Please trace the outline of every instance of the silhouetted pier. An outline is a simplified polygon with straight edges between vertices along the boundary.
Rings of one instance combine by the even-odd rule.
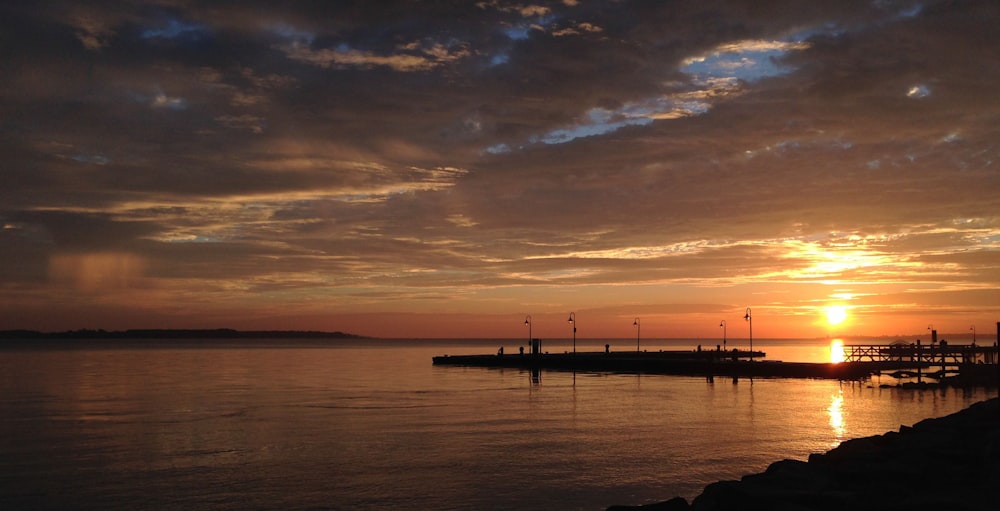
[[[713,377],[776,377],[799,378],[827,378],[847,380],[858,380],[874,374],[875,369],[868,363],[821,363],[762,361],[766,354],[760,351],[733,350],[729,351],[590,352],[566,353],[551,354],[547,353],[439,356],[433,358],[433,365],[446,365],[500,368],[515,368],[529,370],[550,370],[662,374]]]
[[[887,345],[844,345],[844,363],[866,363],[879,368],[878,374],[886,374],[900,378],[917,378],[919,383],[925,377],[941,380],[951,379],[964,380],[1000,381],[997,346],[980,346],[973,344],[954,345],[942,340],[939,344],[936,339],[930,344],[924,344],[919,341],[912,343],[899,342]]]
[[[497,354],[444,356],[433,357],[433,365],[445,365],[536,370],[643,373],[715,377],[770,377],[860,380],[876,375],[887,375],[902,379],[915,378],[919,384],[925,377],[945,382],[967,385],[1000,385],[1000,353],[997,346],[952,345],[944,341],[938,343],[934,332],[934,341],[930,344],[898,342],[886,345],[844,345],[844,362],[834,363],[764,361],[766,354],[760,351],[681,350],[648,352],[609,352],[544,353],[533,343],[531,353],[504,354],[502,348]]]

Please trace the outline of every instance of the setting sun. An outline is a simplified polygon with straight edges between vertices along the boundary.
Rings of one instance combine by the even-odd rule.
[[[844,322],[847,318],[847,307],[840,305],[832,305],[825,308],[825,312],[827,323],[830,325],[838,325]]]

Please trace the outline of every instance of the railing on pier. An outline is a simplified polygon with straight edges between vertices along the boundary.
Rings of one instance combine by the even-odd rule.
[[[923,344],[919,342],[908,344],[900,342],[887,345],[844,345],[844,362],[861,362],[885,364],[885,369],[900,375],[921,377],[925,375],[937,379],[963,374],[963,369],[970,373],[978,373],[987,366],[996,366],[1000,357],[997,346],[951,345],[944,341],[940,343]],[[932,367],[939,369],[931,372]]]
[[[997,346],[951,345],[943,343],[927,345],[918,343],[905,344],[900,342],[888,345],[844,345],[844,362],[861,362],[865,361],[878,362],[892,361],[955,365],[964,364],[997,364]]]

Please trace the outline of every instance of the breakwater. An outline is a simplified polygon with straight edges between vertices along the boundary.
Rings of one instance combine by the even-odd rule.
[[[826,453],[810,455],[807,461],[784,460],[773,463],[762,473],[744,476],[741,480],[721,481],[710,484],[690,503],[680,497],[657,503],[634,506],[610,506],[607,511],[691,511],[796,509],[805,511],[915,509],[994,510],[997,499],[996,481],[1000,481],[1000,399],[993,398],[948,416],[926,420],[880,435],[848,440]]]

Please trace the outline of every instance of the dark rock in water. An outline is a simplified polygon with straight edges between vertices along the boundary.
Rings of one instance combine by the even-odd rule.
[[[784,460],[771,464],[764,473],[745,476],[739,481],[722,481],[710,484],[689,504],[680,497],[661,503],[635,507],[613,506],[608,510],[678,510],[689,509],[697,511],[784,510],[901,510],[995,510],[997,500],[997,484],[1000,480],[1000,398],[974,404],[961,412],[940,418],[924,420],[911,427],[903,426],[897,432],[846,441],[827,453],[810,455],[808,461]]]

